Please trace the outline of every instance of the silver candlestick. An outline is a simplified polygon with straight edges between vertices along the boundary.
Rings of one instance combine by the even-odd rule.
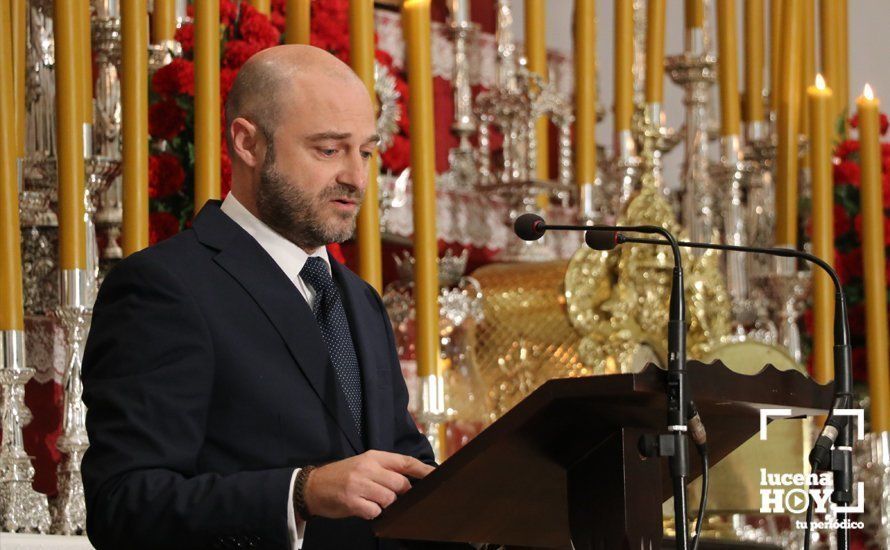
[[[664,162],[664,156],[671,152],[678,144],[681,138],[680,134],[673,128],[667,126],[662,104],[655,102],[645,104],[642,120],[642,127],[638,133],[642,137],[641,142],[645,143],[645,139],[651,139],[651,154],[650,169],[654,172],[660,193],[665,196],[669,203],[678,211],[674,191],[666,185],[663,178]]]
[[[745,190],[753,169],[752,163],[746,162],[744,158],[738,135],[729,135],[721,137],[721,157],[719,162],[712,167],[711,174],[719,189],[724,189],[722,209],[726,244],[744,247],[748,242],[745,206]],[[754,303],[750,300],[748,284],[749,278],[747,255],[738,253],[726,254],[725,268],[726,272],[727,288],[732,298],[732,326],[730,338],[735,341],[745,341],[749,328],[753,326],[757,312]]]
[[[686,50],[683,54],[669,57],[666,62],[671,79],[685,89],[684,104],[686,108],[685,125],[685,149],[682,180],[684,185],[683,208],[683,224],[689,231],[691,240],[705,242],[719,242],[719,225],[716,190],[710,177],[708,104],[710,100],[709,90],[716,80],[716,57],[700,48],[701,38],[695,32],[701,33],[701,29],[690,29]]]
[[[475,111],[479,141],[476,159],[478,170],[476,190],[481,193],[500,197],[506,202],[510,210],[504,222],[511,227],[516,216],[526,212],[540,212],[545,206],[543,198],[567,204],[577,191],[572,179],[570,126],[573,118],[569,103],[557,92],[554,82],[546,82],[542,76],[529,71],[523,59],[515,60],[515,46],[512,42],[512,13],[509,0],[498,0],[496,36],[497,48],[497,79],[495,87],[482,93],[476,98]],[[536,120],[545,115],[559,128],[559,177],[556,181],[535,178],[537,163]],[[540,240],[529,243],[511,238],[508,246],[498,254],[498,259],[506,261],[543,261],[555,258],[557,252]],[[503,135],[502,154],[494,168],[490,143],[490,130],[497,130]]]
[[[22,429],[31,422],[32,416],[24,401],[25,385],[35,372],[33,368],[27,367],[25,357],[24,330],[5,330],[0,332],[0,389],[0,410],[2,414],[2,445],[0,449],[0,530],[11,532],[45,532],[49,526],[49,514],[46,496],[35,491],[32,486],[34,469],[24,447]]]
[[[85,531],[86,519],[85,498],[80,466],[83,455],[89,445],[85,424],[86,410],[82,400],[83,387],[81,378],[82,348],[92,311],[88,301],[88,280],[92,276],[84,269],[67,269],[61,271],[60,304],[55,313],[64,331],[68,358],[63,382],[64,390],[64,401],[62,421],[63,431],[57,442],[58,450],[64,455],[58,469],[59,496],[53,513],[52,532],[64,535],[81,534]]]
[[[122,167],[120,159],[103,156],[94,155],[86,159],[85,166],[87,177],[85,183],[85,220],[87,235],[87,268],[89,275],[87,286],[88,290],[87,299],[87,304],[91,306],[95,299],[100,281],[100,263],[101,255],[99,248],[96,227],[98,209],[101,199],[118,177]]]
[[[809,271],[798,270],[796,258],[788,258],[776,257],[773,272],[767,276],[766,286],[773,302],[773,307],[779,319],[779,343],[798,364],[803,363],[804,358],[800,330],[797,322],[805,307],[805,298],[809,292],[811,280]]]
[[[746,125],[746,144],[745,157],[751,168],[748,184],[746,214],[748,243],[752,246],[771,247],[775,245],[775,190],[772,174],[776,151],[775,143],[770,134],[768,121],[753,121]],[[768,344],[778,344],[778,330],[770,315],[770,301],[764,285],[753,285],[750,289],[750,297],[755,309],[755,318],[753,328],[749,333],[749,337]],[[771,257],[764,255],[752,255],[746,260],[749,274],[752,279],[766,281],[773,268]]]
[[[636,144],[631,130],[617,131],[614,137],[614,155],[610,163],[610,170],[615,192],[612,207],[613,212],[620,212],[630,199],[632,194],[637,188],[642,174],[641,170],[642,162],[637,153]]]
[[[454,59],[453,80],[455,109],[452,130],[459,140],[458,146],[449,152],[450,182],[456,187],[470,190],[476,179],[476,172],[475,152],[469,138],[477,131],[473,113],[473,101],[470,80],[470,64],[468,56],[468,46],[475,36],[476,26],[468,20],[468,3],[464,1],[452,2],[451,23],[450,27],[454,46]]]

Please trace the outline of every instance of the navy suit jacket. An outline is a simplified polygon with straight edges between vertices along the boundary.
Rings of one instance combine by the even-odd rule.
[[[276,263],[249,234],[222,212],[216,200],[203,208],[191,229],[125,259],[108,274],[100,290],[83,359],[83,379],[90,447],[81,464],[87,499],[87,532],[97,549],[228,548],[288,548],[287,500],[293,468],[344,459],[372,448],[409,455],[433,465],[432,450],[407,413],[407,396],[389,320],[376,290],[332,258],[332,273],[342,293],[360,365],[364,395],[365,441],[357,434],[311,308]],[[374,539],[367,521],[352,518],[343,520],[316,519],[307,524],[303,549],[390,548],[396,543]]]

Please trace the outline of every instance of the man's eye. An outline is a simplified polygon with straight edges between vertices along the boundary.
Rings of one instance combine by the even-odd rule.
[[[366,151],[362,151],[361,154],[362,158],[366,160],[368,160],[372,158],[373,156],[373,152]]]
[[[329,148],[323,148],[318,151],[324,156],[328,157],[332,157],[336,155],[338,151],[337,149]]]

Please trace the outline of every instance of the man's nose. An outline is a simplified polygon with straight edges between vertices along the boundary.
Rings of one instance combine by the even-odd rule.
[[[352,186],[363,193],[366,188],[368,183],[370,167],[363,157],[361,151],[349,156],[347,164],[344,168],[343,181],[341,182]]]

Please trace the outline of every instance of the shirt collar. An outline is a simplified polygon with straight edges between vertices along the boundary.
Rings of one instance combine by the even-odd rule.
[[[324,261],[329,273],[331,272],[330,260],[325,247],[320,247],[310,254],[275,231],[255,216],[230,192],[222,203],[221,210],[253,237],[292,281],[296,280],[309,256],[319,257]]]

